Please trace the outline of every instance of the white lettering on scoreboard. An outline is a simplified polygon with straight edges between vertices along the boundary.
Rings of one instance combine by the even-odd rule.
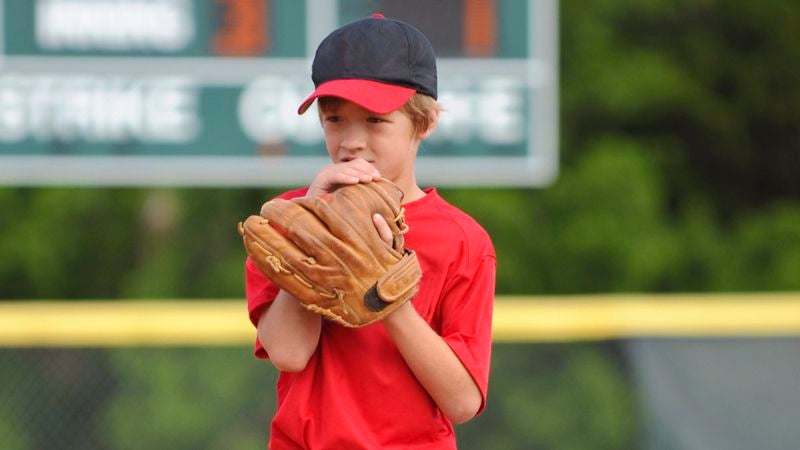
[[[429,141],[436,142],[443,140],[458,143],[464,143],[476,138],[491,145],[519,144],[526,139],[526,122],[524,109],[525,84],[516,78],[495,76],[486,78],[480,81],[458,80],[447,81],[451,88],[442,90],[438,100],[446,111],[440,116],[440,121]]]
[[[195,32],[192,4],[189,0],[40,0],[36,3],[35,18],[35,34],[37,43],[41,48],[49,50],[131,50],[174,51],[182,49],[193,39]]]
[[[443,142],[463,143],[475,139],[493,145],[510,145],[522,143],[526,138],[526,121],[524,109],[525,84],[517,78],[494,76],[479,81],[465,78],[460,80],[446,80],[441,84],[449,86],[441,91],[439,99],[445,110],[441,116],[439,125],[430,139],[430,143]],[[298,117],[296,111],[309,89],[305,83],[298,83],[278,76],[260,77],[246,86],[239,97],[238,111],[240,123],[245,134],[254,141],[263,144],[279,144],[288,140],[308,144],[321,142],[322,135],[318,117],[313,112]]]
[[[238,108],[238,114],[243,132],[252,140],[261,144],[279,144],[289,140],[308,144],[312,144],[322,141],[322,134],[318,116],[311,111],[301,116],[297,116],[297,108],[308,93],[305,83],[301,84],[282,77],[274,76],[264,76],[247,84],[239,97]]]
[[[95,76],[43,77],[1,76],[0,81],[0,143],[15,143],[31,138],[41,142],[71,142],[79,140],[87,142],[124,142],[136,140],[148,143],[183,143],[191,141],[199,131],[198,88],[191,80],[179,77],[140,80],[127,78],[104,78]]]
[[[57,141],[61,142],[120,143],[134,140],[146,143],[187,144],[202,131],[204,113],[200,109],[201,89],[196,81],[187,77],[165,77],[145,78],[86,76],[28,76],[0,75],[0,143],[16,143],[31,138],[39,142]],[[461,80],[441,92],[440,99],[446,111],[430,142],[462,143],[475,139],[494,145],[517,144],[525,140],[525,118],[522,99],[524,87],[520,81],[512,78],[493,77],[480,81]],[[258,144],[280,144],[289,141],[315,145],[323,140],[318,117],[313,113],[298,116],[295,112],[309,89],[306,85],[280,76],[264,76],[246,85],[238,95],[238,119],[242,133]]]

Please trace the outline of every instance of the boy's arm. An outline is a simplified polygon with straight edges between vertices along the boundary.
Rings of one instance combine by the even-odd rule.
[[[435,332],[417,312],[410,301],[402,306],[382,320],[386,330],[417,379],[451,422],[458,424],[466,422],[476,415],[482,403],[482,396],[477,385],[467,370],[445,340]],[[392,235],[382,216],[375,215],[373,221],[380,235],[387,243],[391,243]]]
[[[464,366],[442,337],[437,334],[417,312],[410,302],[408,302],[382,320],[385,328],[413,373],[449,420],[455,424],[466,422],[477,414],[482,401],[482,397],[478,387]]]
[[[321,331],[321,316],[307,310],[301,306],[299,301],[281,289],[273,302],[262,312],[258,322],[257,333],[259,341],[269,355],[269,359],[278,370],[289,372],[298,372],[303,370],[317,347]]]
[[[281,371],[296,372],[303,370],[316,349],[320,337],[322,316],[304,309],[298,300],[281,289],[272,304],[264,309],[258,320],[257,333],[259,341],[267,352],[273,365]],[[346,162],[330,164],[321,171],[309,187],[305,195],[311,197],[334,191],[338,186],[378,180],[380,175],[373,165],[360,157]]]

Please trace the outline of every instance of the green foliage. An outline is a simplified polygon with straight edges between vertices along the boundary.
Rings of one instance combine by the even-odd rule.
[[[157,191],[148,193],[141,207],[140,217],[141,239],[138,250],[138,259],[141,263],[131,269],[123,285],[121,295],[125,297],[206,297],[240,297],[243,293],[243,269],[244,253],[236,227],[237,222],[258,211],[262,202],[275,194],[263,195],[248,191],[207,189],[203,190]]]
[[[670,143],[657,151],[664,162],[663,169],[672,175],[664,183],[670,195],[685,197],[701,191],[724,216],[740,214],[741,209],[759,207],[778,198],[796,201],[800,196],[800,184],[796,180],[796,169],[800,166],[797,133],[800,112],[796,107],[800,98],[800,65],[794,63],[800,56],[800,9],[794,1],[781,0],[764,4],[752,2],[692,1],[669,2],[662,0],[631,3],[600,0],[587,2],[561,2],[562,32],[562,147],[567,165],[579,160],[597,137],[609,134],[628,136],[646,143]]]
[[[6,403],[0,406],[0,439],[7,448],[11,448],[19,450],[27,450],[35,448],[29,442],[28,435],[22,431],[22,426],[19,422],[19,415],[11,408],[14,404]]]
[[[136,246],[134,221],[137,192],[66,189],[4,189],[0,195],[0,206],[10,209],[1,212],[4,224],[0,238],[0,248],[3,252],[0,265],[0,298],[54,298],[68,297],[88,298],[112,294],[131,266],[131,255]]]
[[[492,236],[498,252],[498,286],[502,293],[554,293],[658,290],[665,269],[675,261],[674,239],[664,219],[665,199],[653,156],[632,141],[605,139],[599,141],[572,170],[565,172],[552,188],[539,192],[512,191],[488,192],[464,191],[444,192],[450,200],[463,206],[485,226]]]
[[[800,208],[796,205],[778,204],[761,213],[747,216],[739,221],[732,235],[731,241],[737,243],[734,251],[729,253],[730,263],[728,270],[729,277],[721,289],[728,287],[728,282],[734,289],[756,291],[780,290],[789,291],[800,290],[800,279],[797,275],[800,264]]]

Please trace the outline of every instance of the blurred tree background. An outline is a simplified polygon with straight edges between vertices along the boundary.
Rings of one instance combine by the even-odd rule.
[[[561,176],[547,189],[442,189],[443,196],[478,219],[492,235],[498,252],[498,294],[565,294],[570,293],[800,290],[800,87],[800,3],[791,0],[747,1],[564,1],[560,3]],[[240,189],[101,189],[0,187],[0,299],[243,298],[243,253],[235,224],[280,190]],[[38,351],[3,351],[0,392],[0,440],[13,448],[50,448],[41,436],[71,444],[64,448],[263,448],[273,405],[274,369],[251,358],[249,349],[143,349],[79,351],[53,349]],[[624,359],[615,342],[560,344],[496,344],[488,410],[479,418],[458,428],[462,449],[638,449],[641,436],[637,402]],[[58,424],[61,405],[74,403],[76,394],[95,396],[80,408],[93,420],[86,429],[98,430],[79,438],[45,420],[26,420],[39,407]],[[37,387],[25,396],[13,385],[21,379]],[[101,383],[81,381],[80,370],[91,370]]]

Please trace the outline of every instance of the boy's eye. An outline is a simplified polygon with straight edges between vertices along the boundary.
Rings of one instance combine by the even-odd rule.
[[[370,123],[379,123],[386,122],[386,120],[382,118],[373,116],[372,116],[367,119],[367,121]]]
[[[336,123],[341,121],[341,117],[336,115],[330,115],[332,116],[327,116],[324,118],[325,122]]]

